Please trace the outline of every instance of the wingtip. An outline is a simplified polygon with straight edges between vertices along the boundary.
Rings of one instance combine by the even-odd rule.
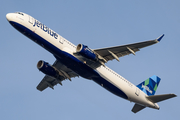
[[[177,95],[173,93],[170,94],[174,97],[177,97]]]
[[[164,34],[163,34],[155,40],[157,40],[157,42],[160,42],[163,37],[164,37]]]

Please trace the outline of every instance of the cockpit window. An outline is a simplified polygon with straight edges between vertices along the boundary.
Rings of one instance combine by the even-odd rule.
[[[24,14],[20,12],[16,12],[16,13],[24,16]]]

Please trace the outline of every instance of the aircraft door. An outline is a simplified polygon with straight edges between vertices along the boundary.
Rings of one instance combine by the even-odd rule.
[[[62,45],[64,42],[64,41],[63,37],[60,36],[59,39],[59,41]]]
[[[33,25],[34,25],[35,21],[35,19],[33,17],[29,16],[29,18],[28,22]],[[36,30],[36,28],[34,27],[32,27],[32,31],[35,32]]]
[[[33,24],[34,22],[34,18],[30,16],[29,17],[29,23]]]
[[[138,96],[139,96],[140,90],[139,88],[136,88],[136,90],[135,94]]]

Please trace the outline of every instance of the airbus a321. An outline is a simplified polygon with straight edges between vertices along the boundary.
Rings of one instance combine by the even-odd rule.
[[[135,52],[139,51],[140,49],[160,42],[164,35],[164,34],[156,39],[137,43],[124,45],[120,46],[110,47],[98,49],[91,49],[87,46],[83,44],[78,44],[77,46],[73,44],[45,25],[43,23],[29,15],[21,12],[17,12],[13,13],[8,13],[6,16],[7,19],[12,26],[20,32],[53,54],[56,59],[52,66],[47,62],[40,60],[37,64],[38,69],[45,74],[45,76],[36,88],[40,91],[42,91],[49,87],[50,88],[54,89],[54,86],[58,84],[62,85],[62,81],[66,79],[72,80],[71,78],[80,76],[87,79],[92,80],[98,84],[112,93],[120,97],[135,103],[134,107],[132,108],[132,112],[136,113],[141,110],[147,107],[153,108],[155,109],[159,109],[158,102],[177,96],[174,94],[169,94],[155,95],[158,86],[160,81],[159,77],[154,75],[136,86],[106,66],[105,64],[110,60],[116,59],[118,62],[120,57],[131,54],[135,55]]]

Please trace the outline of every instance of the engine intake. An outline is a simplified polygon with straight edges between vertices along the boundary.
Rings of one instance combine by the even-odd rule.
[[[78,44],[76,50],[76,52],[89,59],[93,60],[97,60],[97,55],[89,48],[87,48],[89,47],[82,44]]]

